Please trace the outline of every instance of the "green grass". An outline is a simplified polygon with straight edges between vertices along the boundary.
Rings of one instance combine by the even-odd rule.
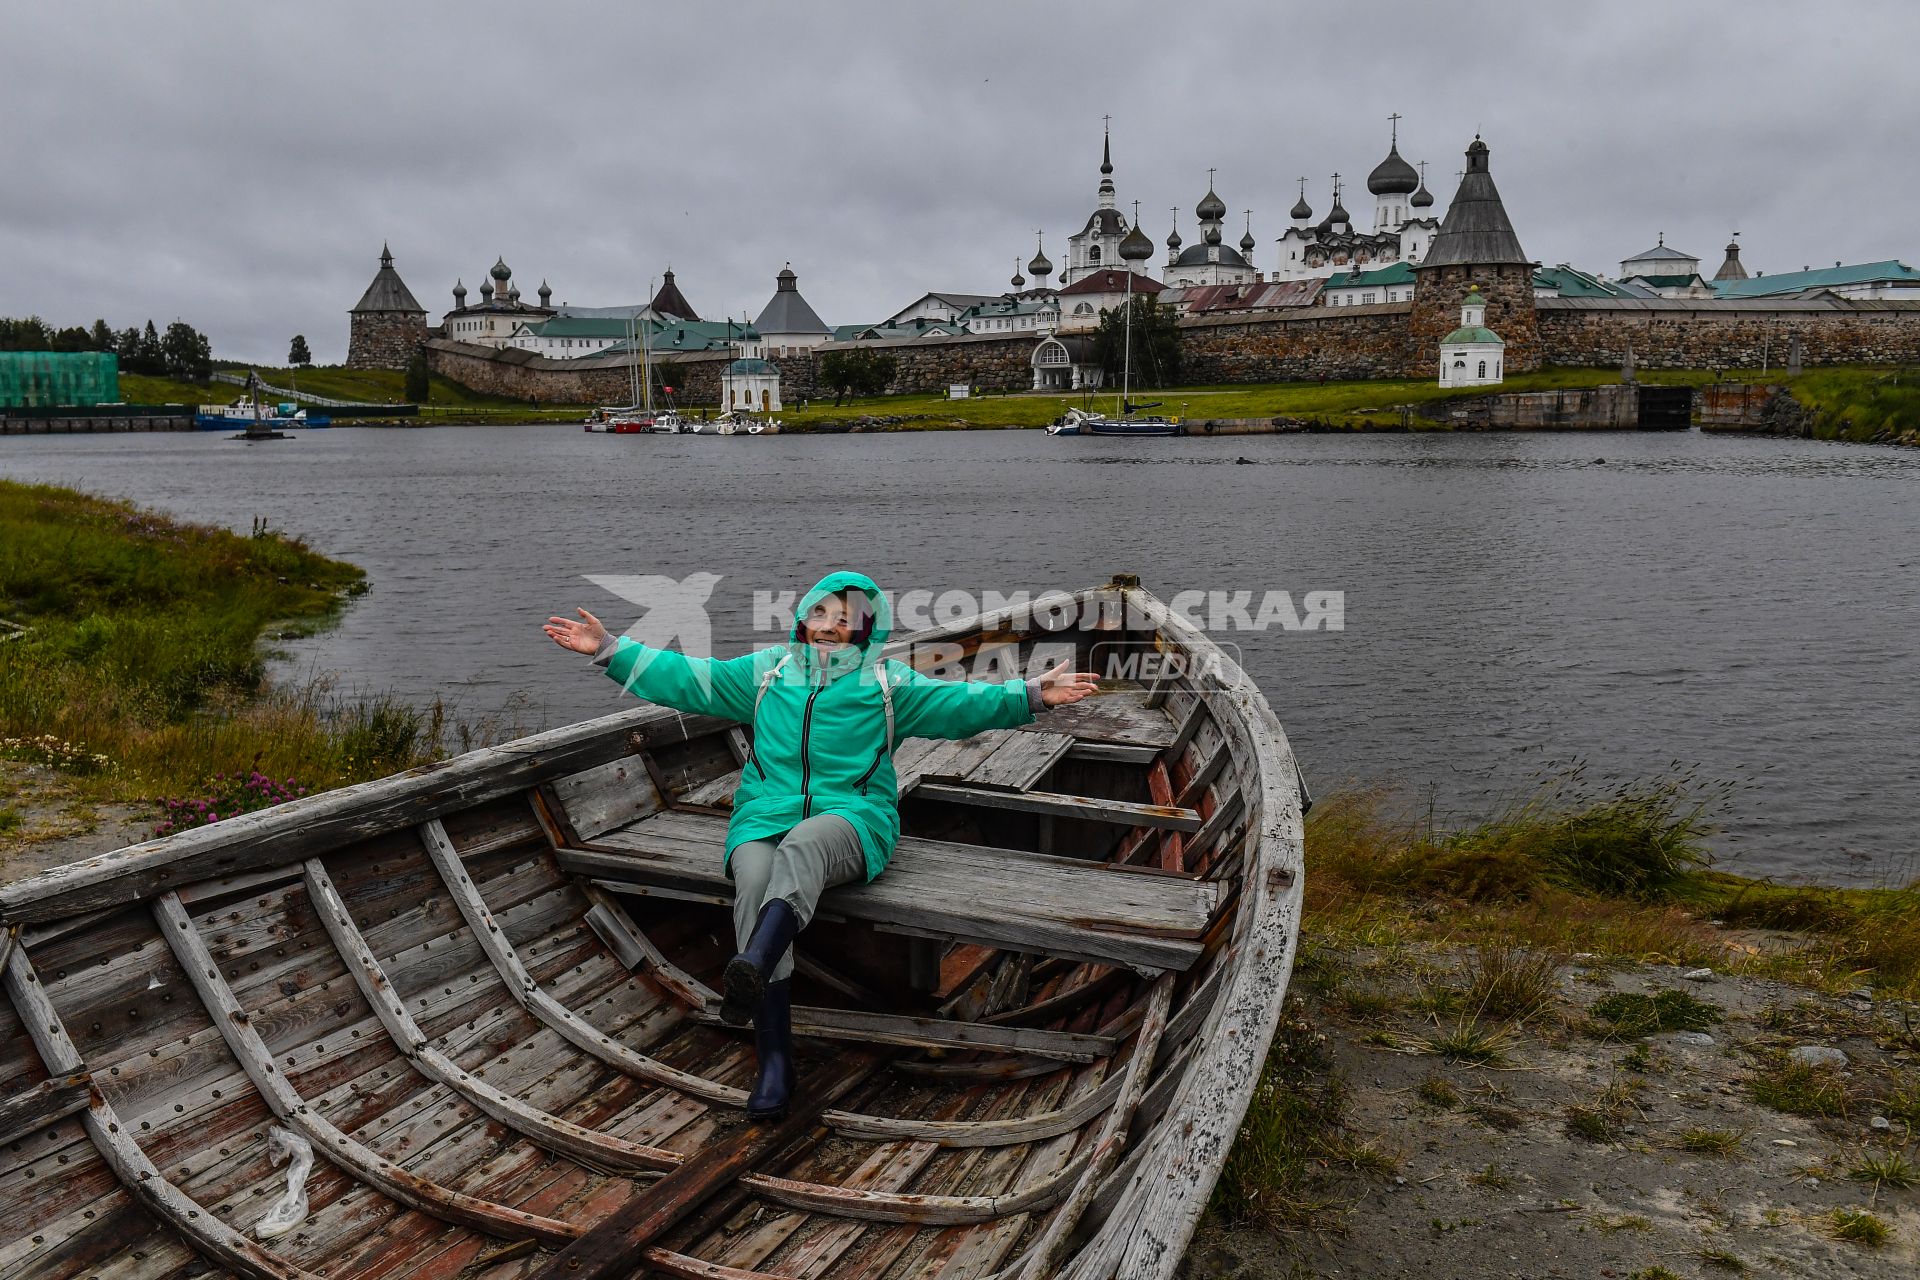
[[[1636,1038],[1657,1033],[1686,1030],[1702,1030],[1721,1021],[1724,1015],[1718,1007],[1678,990],[1664,990],[1652,994],[1617,992],[1599,999],[1591,1006],[1593,1014],[1608,1024],[1609,1034],[1622,1038]]]
[[[1726,1158],[1738,1155],[1750,1131],[1699,1127],[1686,1129],[1680,1135],[1678,1144],[1681,1149],[1691,1153]]]
[[[24,823],[23,815],[11,805],[0,805],[0,836],[8,835],[19,829]]]
[[[1451,1083],[1437,1074],[1429,1074],[1422,1079],[1415,1088],[1416,1097],[1422,1102],[1437,1109],[1450,1110],[1459,1106],[1462,1100],[1460,1095]]]
[[[1887,439],[1920,431],[1920,368],[1838,366],[1808,370],[1797,377],[1776,379],[1789,387],[1796,399],[1814,411],[1816,436],[1862,442]]]
[[[1283,1015],[1244,1120],[1225,1162],[1210,1203],[1210,1213],[1231,1225],[1278,1231],[1310,1229],[1338,1232],[1343,1228],[1345,1205],[1329,1175],[1334,1167],[1361,1174],[1391,1175],[1399,1162],[1347,1133],[1348,1087],[1335,1067],[1324,1036],[1294,1008]]]
[[[339,705],[321,684],[287,690],[265,686],[260,640],[264,633],[299,634],[327,624],[349,597],[365,589],[363,572],[275,531],[251,537],[171,520],[132,506],[55,487],[0,481],[0,616],[28,628],[0,661],[0,752],[57,768],[93,799],[147,798],[189,790],[216,773],[257,767],[276,779],[294,777],[311,789],[377,776],[432,758],[445,724],[441,710],[421,711],[387,700]]]
[[[1834,1068],[1813,1066],[1795,1061],[1783,1054],[1772,1054],[1765,1057],[1747,1083],[1748,1095],[1757,1103],[1783,1113],[1832,1118],[1845,1117],[1851,1101],[1845,1083]]]
[[[1871,1247],[1880,1247],[1891,1238],[1891,1230],[1883,1220],[1869,1211],[1849,1209],[1834,1209],[1827,1220],[1828,1230],[1834,1238]]]
[[[1911,1161],[1901,1151],[1875,1151],[1865,1153],[1848,1171],[1848,1177],[1855,1181],[1870,1183],[1877,1188],[1882,1187],[1904,1190],[1913,1187],[1920,1177]]]
[[[578,421],[588,411],[585,405],[543,405],[536,413],[526,401],[480,393],[438,375],[431,375],[429,399],[420,409],[420,421]],[[255,367],[267,384],[319,397],[374,403],[404,403],[404,374],[399,371],[317,367],[298,371]],[[244,394],[243,387],[217,381],[204,385],[124,373],[120,379],[121,398],[130,403],[227,403]],[[245,367],[220,370],[245,375]]]

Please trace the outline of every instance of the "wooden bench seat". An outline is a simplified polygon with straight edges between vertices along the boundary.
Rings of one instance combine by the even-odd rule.
[[[1218,883],[1119,869],[1076,859],[904,836],[886,872],[873,882],[829,889],[821,901],[822,916],[867,921],[886,931],[979,943],[1015,950],[1130,967],[1143,972],[1182,970],[1193,964],[1221,892]],[[561,866],[616,890],[677,893],[719,901],[730,900],[732,886],[722,866],[725,817],[668,810],[607,831],[582,847],[560,851]]]

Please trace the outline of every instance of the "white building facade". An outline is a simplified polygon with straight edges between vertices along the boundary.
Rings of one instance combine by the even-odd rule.
[[[1305,179],[1301,179],[1300,197],[1290,211],[1291,225],[1280,238],[1278,261],[1272,279],[1285,280],[1325,277],[1339,270],[1363,270],[1401,263],[1416,264],[1423,259],[1441,225],[1434,199],[1421,174],[1397,152],[1397,120],[1387,156],[1369,175],[1367,187],[1375,202],[1367,227],[1358,227],[1343,205],[1343,192],[1336,173],[1332,206],[1321,222],[1313,222],[1313,210],[1305,199]]]
[[[1441,340],[1439,386],[1446,387],[1497,385],[1503,381],[1504,341],[1485,327],[1486,302],[1476,289],[1472,289],[1464,300],[1461,311],[1461,325]]]

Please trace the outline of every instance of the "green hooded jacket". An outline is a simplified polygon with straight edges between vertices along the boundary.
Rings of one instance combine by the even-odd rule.
[[[610,655],[603,648],[606,674],[639,698],[687,712],[729,718],[753,725],[753,751],[736,794],[726,842],[726,857],[743,842],[779,837],[807,817],[829,812],[847,819],[860,835],[869,881],[887,865],[900,832],[896,775],[889,750],[878,654],[891,630],[891,608],[877,585],[863,574],[841,571],[824,576],[800,600],[788,641],[727,660],[692,657],[620,637]],[[896,660],[884,660],[893,700],[895,742],[911,737],[965,739],[992,728],[1012,728],[1034,721],[1025,681],[948,681],[927,676]],[[841,647],[823,661],[801,637],[800,622],[818,600],[849,587],[863,592],[872,604],[874,628],[865,644]]]

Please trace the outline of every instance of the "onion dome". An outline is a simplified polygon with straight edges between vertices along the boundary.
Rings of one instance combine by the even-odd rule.
[[[480,291],[483,301],[489,302],[493,299],[495,292],[494,286],[490,279],[483,281]]]
[[[1171,231],[1165,243],[1170,251],[1177,252],[1183,243],[1176,226]]]
[[[489,273],[492,279],[496,281],[505,281],[511,278],[511,271],[505,263],[503,257],[499,257]]]
[[[467,291],[462,280],[457,280],[452,292],[457,308],[465,307],[466,303]]]
[[[1020,267],[1016,256],[1015,270],[1010,282],[1013,288],[1017,290],[1024,288],[1027,279],[1021,274]]]
[[[1370,174],[1367,182],[1368,190],[1374,195],[1395,194],[1407,194],[1415,191],[1420,185],[1420,175],[1398,153],[1396,145],[1390,148],[1389,154]]]
[[[1304,222],[1310,219],[1313,211],[1310,206],[1305,200],[1303,191],[1300,197],[1290,211],[1290,216],[1294,221]]]
[[[1246,229],[1239,242],[1239,246],[1243,254],[1250,254],[1257,248],[1257,242],[1251,233],[1250,224],[1250,213]]]
[[[1150,240],[1136,224],[1127,233],[1120,243],[1118,252],[1123,259],[1129,262],[1141,261],[1153,256],[1154,248]]]
[[[510,286],[506,296],[508,301],[514,304],[518,304],[521,296],[520,292],[516,286]]]
[[[1045,256],[1041,243],[1037,237],[1036,254],[1029,263],[1027,269],[1036,279],[1036,283],[1043,282],[1045,277],[1053,272],[1053,264]]]
[[[1340,200],[1339,196],[1336,194],[1334,203],[1327,220],[1329,224],[1351,224],[1351,219]]]
[[[1421,183],[1410,199],[1410,205],[1415,208],[1430,208],[1435,202],[1433,195],[1427,188],[1423,178]]]
[[[549,305],[552,291],[547,282],[543,279],[541,285],[537,291],[541,306],[545,307]]]
[[[1203,242],[1209,245],[1217,245],[1223,242],[1220,228],[1216,222],[1207,226],[1203,234]]]
[[[1225,218],[1228,212],[1224,203],[1214,192],[1210,183],[1208,193],[1196,207],[1196,216],[1203,221],[1217,221]]]

